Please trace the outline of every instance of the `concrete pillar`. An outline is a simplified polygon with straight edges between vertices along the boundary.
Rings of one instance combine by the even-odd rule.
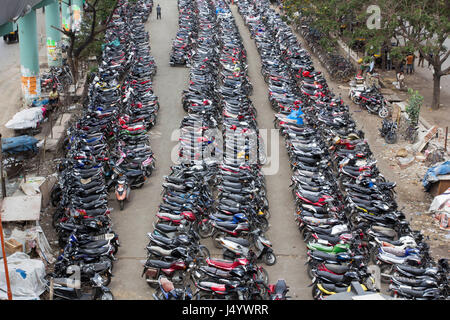
[[[68,4],[70,0],[65,0],[61,1],[61,20],[62,28],[67,31],[71,29],[72,22],[71,21],[71,16],[70,7]]]
[[[52,4],[46,6],[45,9],[46,36],[47,42],[46,40],[47,49],[48,65],[49,67],[62,65],[61,52],[61,48],[57,46],[59,45],[61,40],[61,32],[51,27],[60,28],[61,23],[60,20],[60,16],[59,7],[58,3],[54,0]]]
[[[72,5],[71,7],[72,13],[72,27],[74,31],[79,31],[81,26],[83,7],[83,0],[73,0],[71,1]]]
[[[37,35],[36,14],[36,10],[32,10],[27,14],[18,20],[19,38],[20,39],[19,44],[21,69],[22,81],[22,89],[25,101],[29,103],[34,99],[40,97],[41,93],[39,72],[39,63],[38,40]]]

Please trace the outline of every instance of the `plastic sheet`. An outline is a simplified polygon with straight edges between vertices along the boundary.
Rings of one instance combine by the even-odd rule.
[[[447,161],[435,166],[428,169],[424,177],[422,182],[424,187],[427,191],[429,190],[433,182],[435,182],[439,181],[438,175],[445,175],[450,173],[450,161]]]
[[[12,119],[8,121],[5,125],[7,128],[11,129],[20,130],[18,129],[36,128],[40,122],[44,119],[44,115],[46,110],[44,107],[40,108],[41,107],[35,107],[33,108],[25,109],[15,114]]]
[[[26,254],[22,252],[17,252],[7,257],[7,259],[12,295],[13,300],[39,300],[39,296],[45,291],[45,282],[44,278],[46,273],[44,263],[38,259],[32,259]],[[0,299],[7,299],[7,289],[3,259],[0,259]]]

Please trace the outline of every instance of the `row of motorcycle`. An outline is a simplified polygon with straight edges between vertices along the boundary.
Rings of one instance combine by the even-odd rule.
[[[312,278],[312,294],[314,299],[320,300],[337,293],[350,291],[351,283],[358,283],[366,292],[376,292],[380,290],[375,280],[373,265],[379,266],[381,282],[388,284],[392,296],[403,299],[446,299],[448,295],[448,262],[443,258],[436,263],[430,256],[429,249],[420,231],[412,231],[405,216],[398,208],[395,198],[395,183],[387,182],[376,166],[376,162],[362,131],[357,129],[355,121],[350,117],[347,106],[329,90],[322,74],[315,70],[308,54],[301,47],[291,29],[271,7],[268,1],[237,0],[238,9],[255,40],[263,64],[262,71],[269,86],[269,99],[276,113],[274,123],[284,138],[293,173],[291,187],[297,210],[294,217],[308,249],[307,254],[308,275]]]
[[[182,104],[188,115],[182,120],[180,129],[179,164],[173,165],[163,184],[163,198],[152,233],[148,233],[149,243],[147,247],[148,259],[143,261],[144,269],[142,274],[150,286],[156,288],[153,299],[164,300],[211,299],[285,299],[288,288],[283,280],[269,286],[267,271],[256,263],[261,259],[270,264],[277,262],[270,243],[263,235],[268,226],[268,204],[265,196],[264,177],[261,173],[259,161],[251,165],[247,149],[252,144],[234,140],[242,136],[242,131],[257,131],[254,109],[247,95],[251,86],[246,73],[245,52],[228,6],[224,1],[193,0],[178,2],[180,12],[192,11],[196,13],[186,30],[192,37],[191,42],[196,44],[192,47],[188,64],[190,68],[189,88],[182,93]],[[201,239],[210,239],[223,253],[223,259],[211,258],[209,247],[201,244]],[[232,141],[222,148],[220,138]],[[196,289],[194,293],[191,287],[191,283]]]
[[[114,296],[108,286],[111,280],[114,261],[120,245],[118,236],[114,230],[110,216],[112,209],[108,200],[109,192],[113,189],[121,210],[132,189],[141,187],[152,172],[155,163],[148,139],[148,130],[154,125],[159,106],[157,99],[152,90],[152,78],[156,71],[156,67],[150,53],[148,35],[144,28],[144,22],[150,13],[152,1],[140,0],[132,4],[125,0],[120,0],[106,32],[101,61],[98,72],[93,78],[89,86],[87,101],[81,115],[67,131],[67,137],[64,144],[65,156],[60,162],[58,180],[51,193],[51,202],[56,207],[53,217],[53,225],[57,232],[61,253],[54,265],[53,271],[47,275],[49,292],[53,295],[52,299],[99,300],[112,300]]]

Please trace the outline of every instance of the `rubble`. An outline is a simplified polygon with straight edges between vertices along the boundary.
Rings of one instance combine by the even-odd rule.
[[[397,158],[397,162],[401,169],[404,169],[410,166],[414,163],[415,157],[411,156],[409,157],[401,158]]]

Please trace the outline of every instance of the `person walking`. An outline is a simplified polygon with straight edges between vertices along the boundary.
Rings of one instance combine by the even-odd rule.
[[[161,19],[161,8],[159,4],[158,4],[156,8],[157,15],[157,19]]]
[[[419,51],[419,55],[418,66],[421,66],[423,69],[424,65],[424,56],[421,54],[423,53]]]

